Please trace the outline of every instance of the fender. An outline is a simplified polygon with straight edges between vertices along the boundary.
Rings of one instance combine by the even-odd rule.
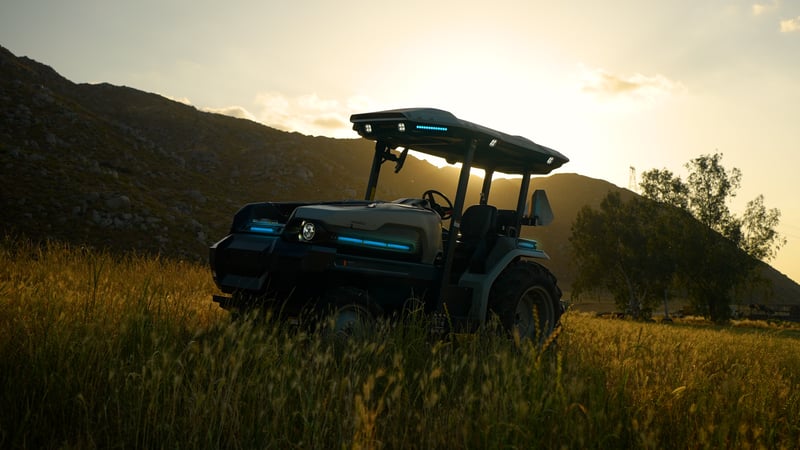
[[[489,294],[492,286],[497,278],[509,264],[518,259],[527,258],[550,260],[549,255],[543,251],[536,248],[536,241],[526,239],[506,237],[500,237],[488,257],[489,268],[486,273],[477,273],[465,272],[459,279],[458,286],[472,290],[472,302],[469,314],[470,320],[481,325],[485,324],[488,307]]]

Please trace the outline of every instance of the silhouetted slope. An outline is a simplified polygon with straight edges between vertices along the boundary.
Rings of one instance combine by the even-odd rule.
[[[107,85],[76,85],[57,75],[52,69],[3,50],[0,54],[0,181],[3,186],[0,203],[6,217],[2,230],[23,233],[34,238],[50,237],[119,248],[134,248],[197,257],[205,255],[208,243],[224,234],[235,211],[244,203],[263,200],[318,199],[361,196],[363,171],[368,170],[371,145],[365,141],[316,138],[271,129],[253,122],[199,111],[195,108],[135,89]]]

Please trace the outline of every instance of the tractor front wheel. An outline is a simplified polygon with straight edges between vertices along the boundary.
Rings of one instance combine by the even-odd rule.
[[[369,299],[368,293],[363,290],[351,287],[339,287],[332,290],[325,295],[323,314],[328,317],[324,323],[325,332],[334,335],[344,337],[365,335],[374,329],[377,314]]]

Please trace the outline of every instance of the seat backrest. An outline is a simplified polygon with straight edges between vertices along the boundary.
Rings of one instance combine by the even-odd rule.
[[[497,211],[496,207],[489,205],[472,205],[465,210],[462,216],[460,232],[461,231],[462,240],[466,241],[478,239],[484,239],[491,234],[496,233],[497,221]]]
[[[516,210],[504,209],[497,211],[497,225],[499,233],[511,237],[517,237],[517,214]]]

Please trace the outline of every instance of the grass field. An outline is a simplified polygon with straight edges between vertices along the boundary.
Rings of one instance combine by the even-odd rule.
[[[800,340],[797,328],[748,322],[724,328],[688,321],[669,325],[600,319],[576,311],[566,315],[556,343],[543,350],[490,332],[432,340],[424,333],[424,321],[404,326],[384,326],[366,339],[334,340],[313,332],[298,332],[270,322],[247,320],[233,322],[209,300],[215,289],[205,266],[133,255],[119,256],[56,244],[40,248],[5,239],[0,250],[0,448],[491,448],[800,448]]]

